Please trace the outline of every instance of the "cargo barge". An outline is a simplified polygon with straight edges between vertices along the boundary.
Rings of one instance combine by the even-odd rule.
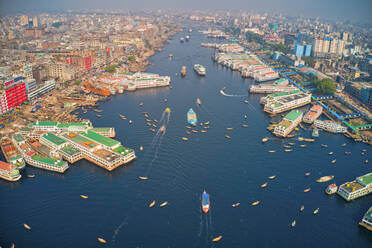
[[[6,137],[1,142],[1,149],[7,162],[12,165],[16,166],[17,169],[23,169],[25,166],[25,162],[20,152],[16,149],[14,145],[10,139]]]

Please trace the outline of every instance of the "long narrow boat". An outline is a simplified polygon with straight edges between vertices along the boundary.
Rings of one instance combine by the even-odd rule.
[[[335,177],[332,175],[330,176],[326,176],[320,177],[320,178],[315,181],[317,182],[326,182],[331,180]]]

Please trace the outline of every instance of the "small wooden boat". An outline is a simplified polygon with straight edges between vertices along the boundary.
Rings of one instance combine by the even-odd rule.
[[[351,153],[352,152],[345,151],[344,154],[346,155],[350,155]]]
[[[144,105],[144,103],[142,102],[140,103],[139,104],[140,107]]]
[[[306,144],[301,144],[300,147],[305,148],[306,146]]]
[[[169,100],[166,98],[165,97],[164,102],[167,102]]]
[[[228,130],[229,130],[229,131],[234,129],[230,127],[225,129]]]
[[[308,173],[305,173],[305,176],[310,176],[310,172],[306,172]]]
[[[203,126],[203,123],[201,121],[200,126]]]
[[[139,151],[143,151],[143,147],[141,145],[139,149],[141,150]]]
[[[335,163],[336,163],[336,159],[335,159],[330,162]]]
[[[264,143],[268,141],[270,139],[268,137],[264,137],[263,139],[262,137],[262,143]]]
[[[244,118],[247,119],[247,115],[244,115]]]
[[[330,152],[327,154],[332,155],[334,154],[334,152]]]
[[[329,176],[325,176],[321,177],[315,181],[321,183],[322,182],[326,182],[331,180],[335,177],[333,175]]]
[[[88,199],[88,196],[84,195],[80,195],[80,197],[84,199]]]
[[[206,131],[208,130],[202,130],[199,132],[204,133],[208,132]]]
[[[288,145],[293,146],[296,144],[294,143],[288,143]]]
[[[148,180],[148,177],[140,176],[139,175],[139,179],[142,180]]]
[[[27,176],[27,177],[32,178],[36,177],[35,176],[34,174],[30,174],[28,175]]]
[[[286,152],[290,152],[294,150],[290,149],[285,149],[284,151]]]
[[[98,240],[100,243],[104,243],[105,245],[106,242],[107,241],[102,238],[98,238]]]
[[[254,206],[258,205],[260,202],[261,201],[257,201],[255,202],[254,202],[250,205]]]
[[[276,175],[272,175],[274,176],[270,176],[269,179],[271,179],[271,180],[276,178]]]
[[[191,127],[186,125],[186,128],[191,129]]]
[[[96,113],[96,117],[101,118],[102,116],[103,115],[97,114]]]
[[[218,237],[212,239],[212,242],[217,242],[221,240],[222,238],[222,236],[218,236]]]
[[[25,224],[23,224],[26,229],[31,230],[31,227],[28,225],[24,223]]]
[[[199,133],[198,132],[197,130],[191,130],[191,132],[195,133]]]
[[[157,122],[159,121],[155,119],[154,118],[154,122],[158,123]]]
[[[157,125],[153,124],[151,125],[155,128],[157,128]]]
[[[187,134],[191,134],[191,132],[187,131],[186,132]]]
[[[241,204],[239,202],[237,203],[232,204],[232,208],[233,206],[234,208],[239,206]]]
[[[346,146],[346,143],[345,143],[340,146],[344,147]]]
[[[125,116],[121,114],[119,114],[120,118],[124,120],[126,120],[126,116]]]
[[[245,124],[244,124],[243,124],[240,126],[245,128],[249,126]]]
[[[209,126],[203,126],[204,129],[209,129]]]
[[[210,124],[210,121],[208,121],[203,124],[208,125]]]
[[[232,138],[228,135],[226,135],[224,136],[228,139]]]
[[[166,200],[165,203],[164,201],[161,205],[160,203],[160,207],[163,207],[169,204],[168,203]]]
[[[321,147],[326,148],[329,146],[325,144],[321,144]]]
[[[304,210],[304,206],[303,204],[300,208],[300,212],[302,212]]]
[[[187,141],[188,139],[189,138],[183,137],[182,136],[182,140]]]
[[[150,131],[155,132],[156,130],[152,128],[150,128]]]
[[[293,228],[296,224],[296,220],[294,220],[291,224],[291,225]]]
[[[152,208],[156,203],[155,199],[154,201],[152,201],[149,205],[150,208]]]
[[[275,150],[270,150],[267,152],[271,153],[275,153],[277,151]]]
[[[132,120],[129,120],[129,124],[132,124]]]
[[[315,209],[313,213],[314,213],[315,216],[319,211],[319,208],[318,208],[316,209]]]
[[[263,188],[267,187],[268,183],[267,182],[263,184],[259,187]]]
[[[244,100],[244,103],[249,104],[249,101],[248,100]]]
[[[308,188],[304,190],[305,193],[310,191],[310,188]]]

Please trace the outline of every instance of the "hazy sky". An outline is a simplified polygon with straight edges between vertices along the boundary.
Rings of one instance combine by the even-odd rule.
[[[7,13],[24,12],[38,12],[54,10],[79,9],[107,8],[112,9],[122,8],[127,9],[161,9],[165,8],[196,9],[239,9],[244,10],[271,11],[281,12],[293,15],[302,14],[308,16],[317,16],[357,20],[367,23],[372,23],[372,0],[0,0],[0,14],[3,15]]]

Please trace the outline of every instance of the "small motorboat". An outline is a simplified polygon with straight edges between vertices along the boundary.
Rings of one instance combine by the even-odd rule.
[[[168,205],[168,202],[166,201],[162,203],[161,202],[160,207],[164,207],[164,206]]]
[[[191,127],[186,125],[186,128],[191,129]]]
[[[310,191],[310,188],[308,188],[304,190],[305,193]]]
[[[249,101],[248,100],[244,100],[244,103],[249,104]]]
[[[228,135],[226,135],[224,136],[228,139],[232,138]]]
[[[183,137],[182,136],[182,140],[187,141],[188,139],[189,138]]]
[[[35,176],[34,174],[30,174],[28,175],[27,176],[27,177],[32,178],[36,177]]]
[[[332,155],[334,154],[334,152],[330,152],[327,154]]]
[[[259,187],[263,188],[267,187],[268,183],[267,182],[263,184]]]
[[[23,224],[26,229],[31,230],[31,227],[28,225],[24,223],[25,224]]]
[[[250,205],[254,206],[258,205],[260,202],[261,201],[257,201],[255,202],[254,202]]]
[[[201,100],[198,98],[197,97],[196,103],[199,105],[201,105]]]
[[[233,206],[234,208],[239,206],[241,204],[239,202],[237,203],[232,204],[232,208]]]
[[[152,201],[149,205],[150,208],[152,208],[156,203],[155,199],[154,201]]]
[[[296,220],[294,220],[291,224],[291,225],[293,228],[296,224]]]
[[[191,132],[195,133],[199,133],[198,132],[197,130],[191,130]]]
[[[222,238],[222,236],[218,236],[218,237],[212,239],[212,242],[217,242],[221,240]]]
[[[329,146],[325,144],[321,144],[321,147],[326,148]]]
[[[187,131],[186,132],[187,134],[191,134],[191,132]]]
[[[335,163],[336,163],[336,159],[335,159],[330,162]]]
[[[344,147],[346,146],[346,143],[345,143],[340,146]]]
[[[276,175],[272,175],[274,176],[271,176],[268,178],[272,180],[276,178]]]
[[[228,88],[226,87],[224,87],[220,90],[223,91],[224,91]]]
[[[102,238],[98,238],[98,240],[100,243],[104,243],[105,245],[106,242],[107,241]]]
[[[245,124],[242,124],[241,127],[246,128],[249,126]]]
[[[140,107],[144,105],[144,103],[142,102],[140,103],[139,104]]]
[[[84,199],[88,199],[88,196],[84,195],[80,195],[80,197]]]
[[[96,117],[101,118],[103,116],[100,114],[96,114]]]
[[[140,176],[139,175],[139,179],[142,180],[148,180],[148,177]]]
[[[129,120],[129,124],[132,124],[133,121],[131,120]]]
[[[263,139],[262,137],[262,143],[264,143],[268,141],[270,139],[268,137],[264,137]]]
[[[314,213],[315,216],[319,211],[319,208],[318,208],[316,209],[315,209],[313,213]]]
[[[310,176],[310,172],[306,172],[308,173],[305,173],[305,176]]]
[[[300,212],[302,212],[304,210],[304,206],[303,204],[300,208]]]
[[[164,133],[166,130],[166,129],[165,125],[162,125],[159,130],[159,131]]]
[[[228,130],[229,130],[229,131],[234,129],[230,127],[225,129]]]
[[[275,150],[270,150],[267,152],[271,153],[275,153],[277,151]]]
[[[141,152],[143,149],[143,147],[141,145],[139,149],[140,149]]]

